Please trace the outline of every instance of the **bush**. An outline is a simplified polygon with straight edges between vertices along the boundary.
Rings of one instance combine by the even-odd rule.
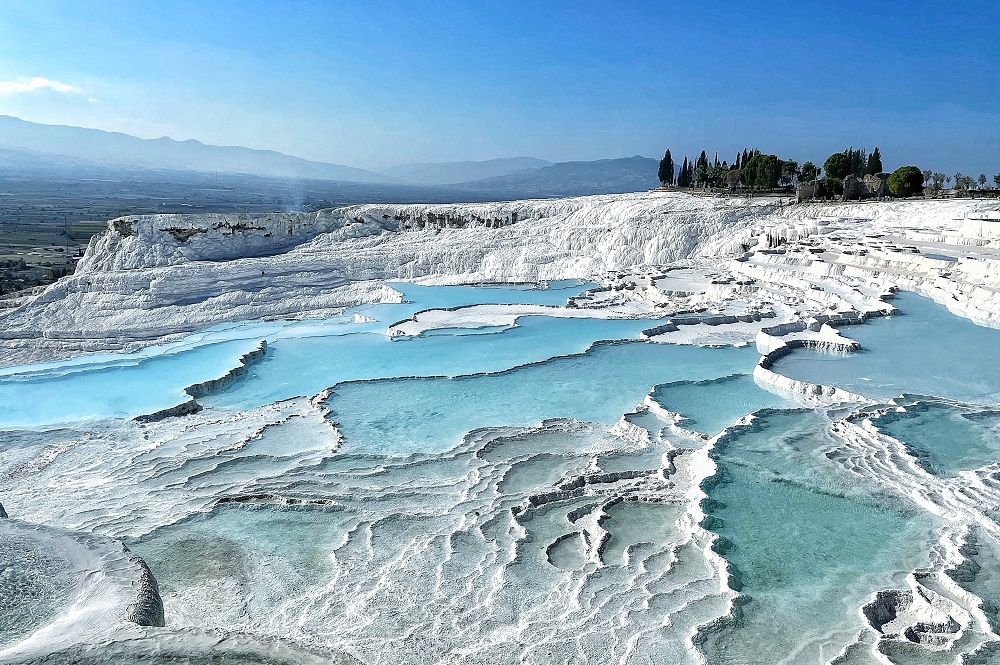
[[[843,194],[843,180],[828,175],[819,180],[821,187],[822,195],[827,196],[839,195]]]
[[[888,177],[887,184],[891,193],[896,196],[906,197],[923,191],[923,175],[919,168],[915,166],[904,166],[899,168]]]

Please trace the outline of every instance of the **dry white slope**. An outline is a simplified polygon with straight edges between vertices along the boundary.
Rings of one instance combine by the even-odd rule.
[[[689,257],[734,254],[752,225],[773,210],[775,204],[736,202],[671,194],[636,194],[502,203],[435,205],[363,205],[310,214],[150,216],[124,218],[110,222],[108,231],[94,238],[75,275],[55,283],[41,294],[6,303],[14,306],[0,316],[0,364],[64,357],[84,351],[127,349],[222,322],[253,319],[330,316],[349,306],[398,298],[381,280],[417,280],[436,283],[501,282],[583,277],[644,264],[662,264]]]
[[[36,295],[0,302],[0,365],[56,359],[84,352],[133,349],[222,322],[331,316],[354,304],[398,300],[398,293],[384,285],[386,280],[411,280],[429,283],[525,282],[562,278],[600,279],[610,271],[667,264],[688,258],[725,259],[736,257],[759,230],[822,215],[871,218],[858,229],[960,227],[954,218],[996,206],[984,201],[952,201],[780,206],[774,198],[753,200],[698,197],[674,193],[641,193],[557,199],[473,204],[360,205],[308,214],[128,216],[109,222],[109,230],[94,238],[76,273]]]

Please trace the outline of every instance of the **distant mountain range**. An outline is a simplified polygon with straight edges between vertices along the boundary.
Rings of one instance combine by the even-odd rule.
[[[453,184],[507,175],[523,170],[535,169],[550,166],[551,162],[531,157],[514,157],[480,161],[465,161],[457,162],[408,164],[382,169],[384,174],[417,184],[440,185]]]
[[[498,192],[517,192],[519,196],[569,196],[604,193],[622,193],[648,190],[658,185],[656,177],[659,160],[637,156],[624,158],[556,163],[546,167],[520,171],[505,175],[463,183],[453,186],[459,189]]]
[[[395,182],[393,178],[382,174],[346,166],[307,160],[268,150],[257,150],[243,147],[207,145],[195,140],[177,141],[170,138],[144,139],[121,133],[67,126],[36,124],[13,117],[0,115],[0,146],[68,156],[103,165],[138,166],[146,168],[236,173],[275,177],[302,178],[376,183]]]
[[[195,140],[177,141],[169,138],[143,139],[125,134],[77,127],[39,124],[0,114],[0,168],[10,174],[59,170],[62,178],[78,168],[81,178],[87,169],[130,171],[137,169],[158,171],[157,183],[171,177],[168,172],[228,174],[373,185],[382,185],[377,191],[369,189],[376,198],[439,199],[451,192],[456,201],[550,197],[642,191],[656,186],[657,160],[637,156],[615,159],[553,163],[530,156],[477,161],[408,164],[389,168],[382,173],[343,165],[307,160],[273,151],[233,146],[212,146]],[[178,181],[188,181],[189,176],[176,175]],[[389,188],[398,188],[399,192],[389,194]]]

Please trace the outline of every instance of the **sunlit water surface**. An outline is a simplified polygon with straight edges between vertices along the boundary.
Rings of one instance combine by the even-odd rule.
[[[250,497],[186,516],[129,542],[159,579],[170,627],[217,627],[337,647],[369,663],[436,663],[464,653],[465,662],[694,662],[690,637],[710,663],[826,662],[853,640],[860,628],[858,608],[874,590],[899,587],[908,571],[927,564],[939,519],[883,486],[862,481],[834,462],[838,440],[829,434],[830,416],[759,387],[750,375],[758,356],[752,348],[708,348],[639,342],[639,332],[656,321],[524,317],[514,326],[435,330],[410,339],[388,339],[386,327],[423,309],[485,303],[560,305],[589,285],[564,281],[548,287],[423,287],[397,284],[408,302],[359,308],[331,320],[227,325],[142,353],[82,359],[0,371],[0,426],[6,429],[0,460],[24,458],[34,435],[15,428],[86,428],[85,422],[134,417],[185,401],[184,387],[223,375],[263,339],[268,353],[229,387],[199,399],[208,414],[220,416],[330,389],[323,403],[344,439],[341,449],[289,464],[286,450],[309,448],[308,432],[292,422],[270,429],[240,449],[200,460],[187,448],[162,483],[174,493],[235,492]],[[1000,397],[1000,334],[957,318],[926,299],[903,293],[896,301],[903,315],[843,330],[865,347],[850,357],[798,351],[774,366],[781,373],[883,399],[909,392],[975,402],[977,407],[925,399],[875,424],[904,443],[928,472],[945,477],[997,461],[997,416],[988,408]],[[733,618],[713,622],[729,607],[682,502],[619,501],[599,490],[539,501],[573,479],[614,472],[637,478],[659,471],[667,457],[657,432],[671,423],[641,409],[627,418],[652,436],[646,443],[611,436],[607,430],[648,396],[653,404],[680,415],[677,425],[697,433],[678,445],[695,447],[722,433],[712,453],[719,472],[704,482],[705,527],[720,537],[713,547],[730,563],[729,585],[740,594]],[[0,580],[10,608],[24,607],[36,583],[37,612],[0,611],[0,627],[14,640],[42,623],[65,598],[66,582],[39,576],[45,558],[23,556],[21,543],[5,543]],[[980,570],[960,582],[998,607],[997,543],[982,535],[977,552]],[[100,515],[87,515],[87,523],[101,529]],[[299,497],[291,506],[272,497]]]

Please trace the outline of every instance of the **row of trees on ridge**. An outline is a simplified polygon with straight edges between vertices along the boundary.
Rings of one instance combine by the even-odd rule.
[[[742,186],[760,190],[771,189],[784,185],[792,185],[800,175],[799,164],[792,160],[782,160],[774,155],[766,155],[755,149],[746,149],[737,154],[732,166],[726,160],[720,161],[717,151],[713,160],[708,159],[706,151],[702,150],[697,159],[691,161],[685,156],[679,170],[675,165],[669,148],[659,164],[658,179],[662,184],[680,187],[727,188],[731,189]]]
[[[856,149],[852,147],[829,156],[820,168],[809,160],[800,166],[796,161],[782,159],[772,154],[763,154],[758,149],[744,149],[731,164],[724,160],[720,162],[717,151],[712,161],[703,149],[696,160],[690,160],[685,155],[678,171],[669,148],[659,164],[658,179],[661,184],[686,188],[744,188],[754,191],[767,191],[804,182],[818,182],[824,194],[842,194],[844,179],[851,175],[860,179],[867,175],[884,175],[880,149],[876,146],[869,155],[865,149]],[[957,172],[953,177],[927,169],[922,171],[915,166],[904,166],[889,174],[886,182],[891,193],[897,196],[907,196],[919,193],[927,186],[937,191],[954,179],[956,189],[972,190],[978,182],[979,189],[985,189],[987,181],[986,174],[980,174],[977,180]],[[1000,189],[1000,173],[992,178]]]

